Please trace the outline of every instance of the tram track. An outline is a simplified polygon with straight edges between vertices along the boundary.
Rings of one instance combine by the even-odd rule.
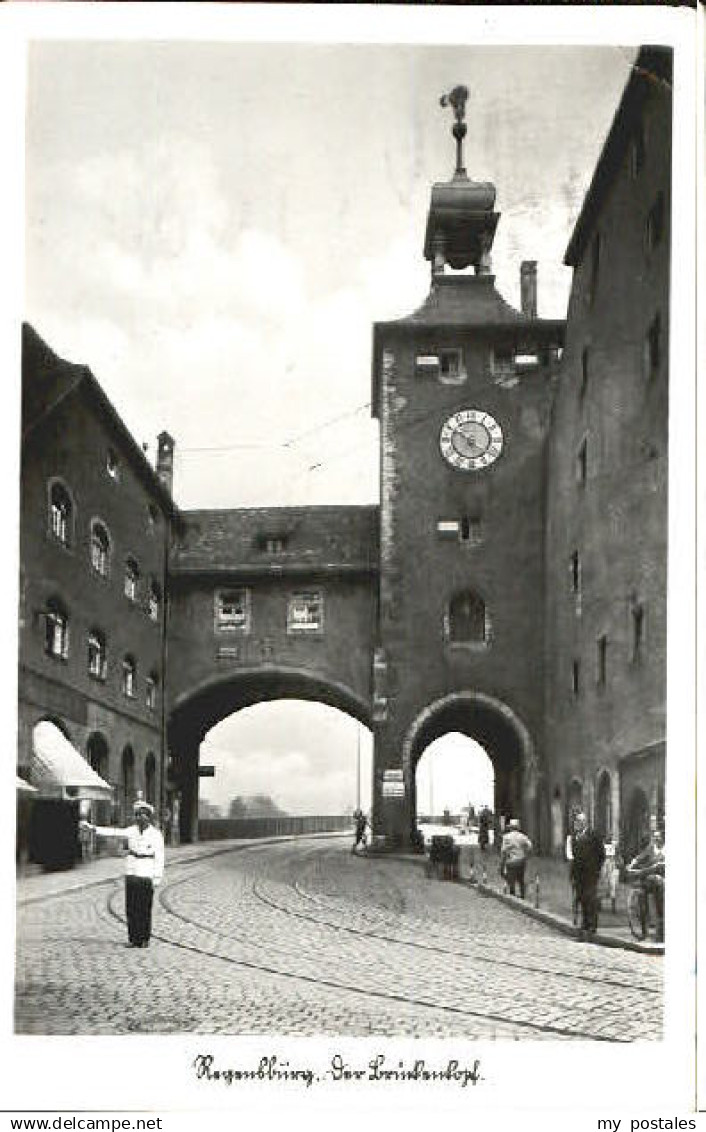
[[[259,945],[247,931],[221,930],[185,913],[175,905],[173,897],[186,885],[196,882],[199,876],[189,869],[188,875],[171,881],[157,892],[160,905],[169,918],[211,938],[215,946],[208,946],[208,940],[192,942],[176,939],[163,929],[153,932],[153,938],[168,946],[187,951],[241,968],[328,989],[352,992],[365,998],[432,1010],[438,1012],[519,1027],[525,1031],[578,1039],[630,1042],[631,1038],[607,1036],[590,1028],[559,1025],[552,1022],[536,1022],[519,1018],[510,1011],[500,1012],[433,1000],[428,997],[367,986],[354,978],[335,977],[292,970],[287,961],[292,955],[287,943],[279,944],[267,939],[266,953],[259,957],[228,954],[228,948],[241,946],[247,951]],[[518,970],[522,973],[554,979],[577,981],[601,988],[619,989],[659,997],[660,991],[642,983],[579,973],[531,963],[450,948],[417,940],[404,939],[385,930],[361,928],[334,922],[303,909],[293,909],[275,898],[267,889],[267,882],[245,874],[241,891],[243,900],[251,899],[280,916],[303,921],[322,931],[339,932],[365,940],[374,940],[419,954],[424,953],[481,963],[487,968]],[[303,902],[307,897],[318,908],[326,908],[325,898],[307,892],[298,880],[271,881],[271,885],[284,884]],[[118,907],[118,888],[108,898],[108,911],[116,919],[124,924],[124,917]],[[320,854],[320,847],[313,846],[305,851],[303,865],[315,853]],[[277,938],[287,942],[287,931],[277,931]],[[390,895],[396,886],[386,878]],[[402,894],[398,893],[399,902],[404,903]]]

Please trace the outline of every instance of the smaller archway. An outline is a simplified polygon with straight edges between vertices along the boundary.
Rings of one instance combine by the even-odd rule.
[[[94,732],[89,735],[86,747],[86,753],[90,765],[107,783],[109,780],[109,748],[105,736],[100,732]],[[111,802],[106,800],[92,802],[92,818],[98,825],[106,825],[110,823],[111,817]]]
[[[145,800],[149,803],[154,806],[156,802],[156,761],[154,753],[150,751],[146,756],[144,777],[145,789]]]
[[[634,857],[649,841],[651,829],[649,800],[644,790],[640,787],[635,787],[632,792],[628,806],[624,837],[626,857]]]
[[[129,745],[124,748],[121,759],[121,805],[123,822],[127,824],[131,817],[131,807],[134,800],[135,788],[134,782],[135,764],[134,751]]]
[[[576,815],[584,810],[584,790],[582,780],[575,775],[569,782],[567,793],[567,812],[566,817],[567,825],[567,829],[571,832],[573,828],[573,821]]]
[[[604,841],[612,840],[613,830],[612,799],[611,776],[607,770],[603,770],[599,775],[596,792],[596,806],[594,823],[596,830]]]

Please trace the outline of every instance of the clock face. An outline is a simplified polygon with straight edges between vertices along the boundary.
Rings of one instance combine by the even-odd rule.
[[[492,464],[500,455],[503,447],[503,435],[500,426],[488,413],[474,409],[463,409],[451,416],[442,426],[439,443],[442,455],[454,467],[464,471],[480,470]]]

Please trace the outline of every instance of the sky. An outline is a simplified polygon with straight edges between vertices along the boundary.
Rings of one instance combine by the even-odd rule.
[[[451,177],[455,161],[451,114],[439,106],[440,96],[461,81],[470,88],[465,163],[471,178],[495,182],[500,221],[492,259],[500,291],[519,306],[519,264],[525,258],[538,260],[540,316],[563,317],[571,279],[561,260],[635,53],[618,47],[533,48],[138,42],[35,42],[30,47],[26,125],[26,317],[60,356],[89,365],[135,437],[154,459],[155,437],[165,427],[176,440],[174,495],[181,508],[378,502],[377,425],[369,416],[372,322],[405,316],[422,303],[429,288],[429,268],[421,251],[431,183]],[[287,781],[277,801],[293,812],[345,809],[355,780],[356,724],[319,705],[265,705],[224,721],[206,738],[201,759],[218,767],[201,796],[226,804],[234,793],[269,793]],[[455,783],[457,806],[484,787],[483,760],[471,782],[464,777],[458,737],[447,738],[447,771],[437,770],[434,792],[440,800]]]

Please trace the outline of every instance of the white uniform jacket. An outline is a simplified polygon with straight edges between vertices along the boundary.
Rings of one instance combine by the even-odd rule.
[[[125,827],[94,827],[98,836],[121,838],[127,842],[127,852],[125,868],[126,875],[152,879],[154,883],[158,884],[164,873],[164,841],[162,833],[155,826],[149,825],[141,831],[138,824]]]

